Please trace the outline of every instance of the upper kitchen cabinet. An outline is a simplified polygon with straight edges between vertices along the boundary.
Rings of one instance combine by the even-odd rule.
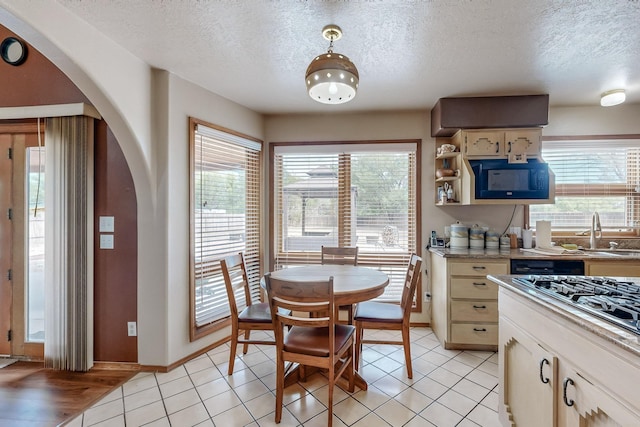
[[[454,97],[440,98],[431,110],[431,136],[436,137],[451,137],[458,131],[462,129],[533,128],[548,126],[549,94],[539,94],[537,95],[497,96],[475,97]]]
[[[473,204],[520,204],[553,203],[555,199],[555,180],[553,172],[541,157],[541,128],[515,129],[462,129],[449,138],[440,137],[436,139],[434,194],[437,206],[456,204],[468,205]]]
[[[541,128],[533,129],[494,129],[472,130],[462,130],[457,132],[453,137],[461,147],[464,155],[468,157],[498,158],[512,156],[520,156],[522,155],[536,157],[540,155],[541,139]]]

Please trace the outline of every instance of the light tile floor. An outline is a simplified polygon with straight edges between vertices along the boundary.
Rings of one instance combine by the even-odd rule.
[[[364,346],[361,373],[370,386],[367,391],[358,390],[353,395],[337,387],[334,392],[334,426],[372,427],[385,426],[463,426],[499,427],[497,411],[498,364],[497,353],[476,351],[454,351],[442,349],[430,328],[411,328],[414,379],[407,379],[402,346],[384,345]],[[68,424],[73,427],[98,426],[223,426],[274,426],[275,394],[275,348],[271,346],[249,346],[249,353],[242,355],[240,347],[233,376],[227,376],[229,345],[223,345],[167,373],[139,373]],[[285,391],[285,404],[281,426],[321,427],[327,425],[327,380],[320,375],[314,375],[305,382],[288,387]],[[368,337],[388,338],[392,331],[366,331]]]

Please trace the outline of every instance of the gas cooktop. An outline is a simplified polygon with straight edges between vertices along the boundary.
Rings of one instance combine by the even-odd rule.
[[[549,295],[566,303],[640,335],[640,284],[625,278],[620,278],[585,276],[530,275],[515,277],[513,281],[529,288],[533,288],[542,293]]]

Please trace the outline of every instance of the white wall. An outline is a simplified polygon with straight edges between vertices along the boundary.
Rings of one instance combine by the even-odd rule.
[[[623,104],[618,106],[608,107],[595,106],[577,107],[559,107],[551,108],[549,114],[549,125],[543,129],[543,137],[550,136],[589,135],[640,134],[640,104]]]
[[[248,135],[258,139],[263,139],[263,121],[262,116],[224,98],[206,91],[199,87],[167,72],[161,71],[162,79],[168,82],[168,99],[161,104],[168,106],[166,141],[159,141],[161,146],[166,148],[158,158],[159,168],[165,172],[158,180],[160,194],[166,195],[166,201],[160,209],[166,209],[168,220],[166,224],[168,236],[167,245],[168,250],[167,269],[167,292],[168,352],[169,362],[174,362],[228,335],[231,330],[225,329],[191,343],[189,339],[189,295],[188,291],[189,275],[189,169],[188,120],[189,116]]]

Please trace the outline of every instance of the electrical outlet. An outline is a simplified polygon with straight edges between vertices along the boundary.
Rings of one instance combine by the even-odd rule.
[[[128,336],[137,336],[137,327],[136,322],[127,322],[128,332]]]
[[[424,295],[424,302],[430,302],[431,298],[431,296],[430,292],[425,292]]]

